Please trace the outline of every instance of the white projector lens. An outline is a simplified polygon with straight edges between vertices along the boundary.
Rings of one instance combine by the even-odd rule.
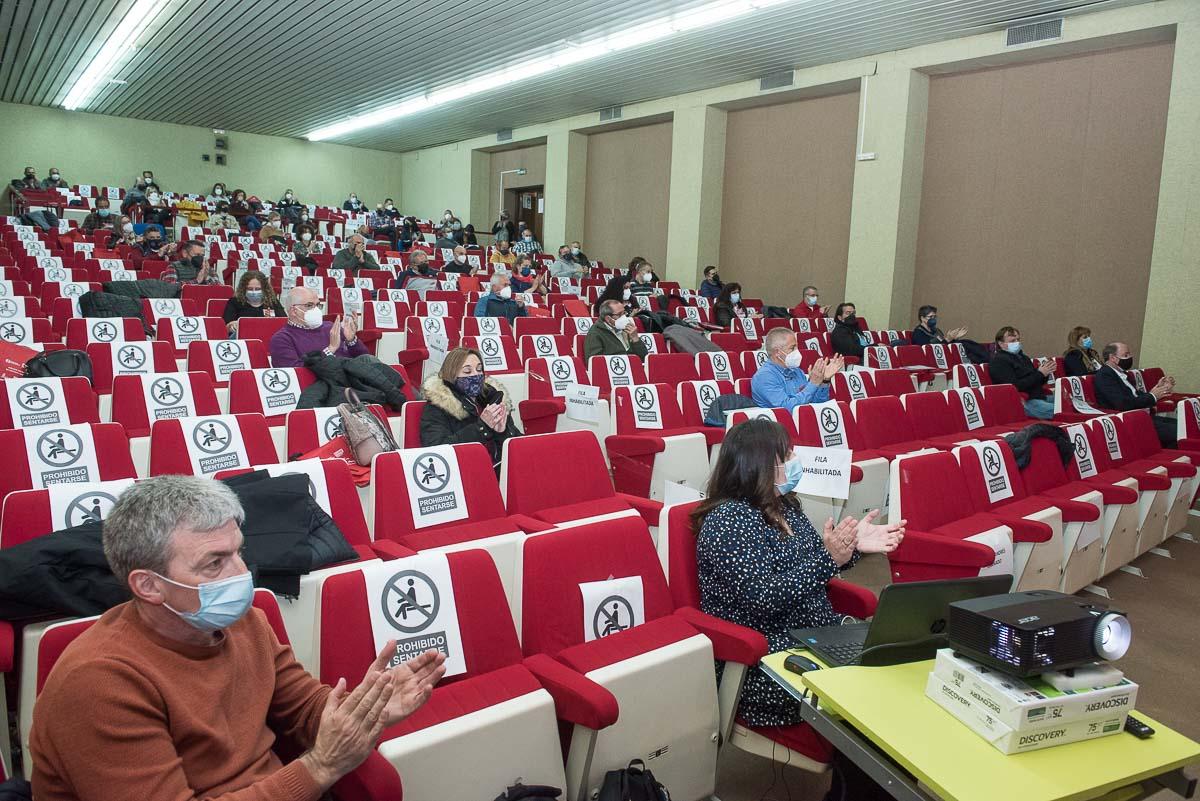
[[[1093,645],[1095,652],[1100,658],[1108,660],[1117,660],[1124,656],[1128,650],[1131,640],[1131,627],[1129,621],[1124,615],[1109,613],[1102,616],[1098,621],[1093,640]]]

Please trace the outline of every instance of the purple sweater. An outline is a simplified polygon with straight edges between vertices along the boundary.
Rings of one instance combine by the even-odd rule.
[[[304,356],[313,351],[321,351],[328,347],[330,333],[333,323],[326,321],[317,329],[305,329],[288,323],[272,336],[269,347],[272,365],[276,367],[302,367]],[[368,349],[359,340],[349,347],[344,340],[334,355],[350,358],[368,353]]]

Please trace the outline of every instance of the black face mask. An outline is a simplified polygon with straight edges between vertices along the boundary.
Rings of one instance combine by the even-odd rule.
[[[147,239],[146,242],[147,247],[151,249],[158,249],[161,245],[161,240],[157,239]]]
[[[1118,360],[1118,365],[1121,370],[1126,371],[1132,368],[1134,359],[1131,357],[1127,357]]]
[[[193,267],[197,269],[201,269],[203,265],[204,257],[203,255],[195,255],[190,258],[190,262]]]
[[[850,313],[843,318],[842,322],[848,325],[856,325],[857,321],[856,314]]]

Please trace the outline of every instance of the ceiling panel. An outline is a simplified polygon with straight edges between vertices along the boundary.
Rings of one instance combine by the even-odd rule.
[[[573,40],[610,33],[705,4],[708,0],[453,0],[173,0],[112,77],[127,83],[103,83],[84,108],[97,113],[298,138],[317,128],[546,53]],[[568,68],[338,139],[342,144],[405,151],[637,101],[668,96],[754,78],[774,70],[814,66],[996,29],[1027,16],[1130,5],[1144,0],[1075,1],[1053,0],[796,0],[748,16]],[[135,0],[0,0],[0,100],[39,105],[58,105]]]

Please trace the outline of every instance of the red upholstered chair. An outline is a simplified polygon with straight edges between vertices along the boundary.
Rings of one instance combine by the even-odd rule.
[[[163,318],[175,316],[201,317],[204,313],[205,307],[203,302],[198,299],[183,300],[176,298],[160,298],[154,299],[142,298],[142,308],[143,316],[152,327],[156,327]]]
[[[123,428],[116,423],[85,423],[37,428],[0,430],[0,499],[15,491],[40,488],[56,483],[73,483],[133,478],[137,475],[130,454],[129,443]]]
[[[513,325],[514,336],[519,343],[522,337],[528,335],[560,335],[562,331],[562,323],[559,318],[549,317],[519,317],[514,320]]]
[[[1089,418],[1109,414],[1106,410],[1099,408],[1095,393],[1093,376],[1067,377],[1056,379],[1053,384],[1054,422],[1081,422]]]
[[[742,682],[747,671],[755,668],[768,650],[766,639],[757,631],[708,616],[698,617],[694,613],[700,609],[701,601],[696,553],[696,532],[690,517],[698,502],[674,505],[667,512],[664,531],[660,532],[657,548],[660,562],[664,567],[672,599],[677,613],[708,635],[713,644],[715,658],[724,663],[718,690],[721,743],[734,745],[751,753],[813,771],[823,771],[832,753],[830,746],[806,725],[783,727],[751,727],[736,720]],[[835,611],[863,619],[874,615],[877,599],[868,589],[834,577],[828,584],[828,594]]]
[[[461,320],[466,314],[466,304],[460,293],[453,293],[457,300],[451,299],[421,301],[417,302],[414,313],[417,317],[441,317]]]
[[[184,301],[195,300],[205,305],[212,299],[226,300],[234,296],[234,287],[226,285],[207,285],[185,284],[181,290],[181,297]]]
[[[872,372],[861,370],[835,372],[831,380],[831,398],[841,402],[849,403],[876,395]]]
[[[762,350],[753,350],[730,355],[739,355],[746,375],[746,380],[751,380],[764,363],[769,359],[768,354]],[[820,357],[820,353],[802,347],[801,369],[807,372],[815,361]]]
[[[723,351],[734,353],[739,353],[743,351],[760,349],[761,341],[748,339],[741,333],[713,333],[710,338],[713,344],[720,348]]]
[[[731,410],[726,416],[726,432],[734,426],[752,419],[767,419],[779,423],[784,429],[793,445],[801,445],[794,416],[785,408],[753,407],[741,409]]]
[[[0,393],[0,429],[6,429],[65,423],[100,423],[96,394],[86,376],[73,376],[64,378],[4,379],[4,389]]]
[[[1005,427],[1012,431],[1018,430],[1037,421],[1026,416],[1021,395],[1013,384],[984,384],[981,389],[983,395],[985,419],[992,425],[998,427]],[[970,387],[960,386],[959,389],[965,389]]]
[[[666,384],[674,388],[686,381],[696,381],[700,380],[694,355],[685,353],[668,353],[656,352],[649,355],[645,363],[648,382]]]
[[[1120,415],[1118,427],[1129,446],[1120,467],[1126,471],[1165,474],[1172,483],[1166,494],[1167,511],[1164,527],[1159,536],[1159,543],[1184,530],[1189,512],[1197,491],[1196,463],[1200,461],[1200,451],[1170,450],[1162,448],[1148,409],[1125,412]]]
[[[650,526],[656,526],[662,507],[660,502],[615,491],[598,440],[588,431],[570,431],[558,433],[511,438],[505,441],[501,466],[500,483],[508,513],[527,515],[558,526],[619,516],[640,515]]]
[[[734,393],[733,382],[726,380],[695,380],[680,382],[676,388],[676,397],[685,426],[696,427],[705,425],[704,419],[712,402],[721,395]]]
[[[628,516],[526,538],[523,549],[519,612],[523,652],[529,657],[547,656],[612,693],[620,712],[614,724],[596,726],[580,721],[565,704],[558,707],[559,719],[574,724],[567,751],[567,798],[580,798],[599,785],[606,771],[625,766],[630,754],[659,752],[653,768],[656,777],[678,798],[706,798],[714,791],[719,713],[713,670],[714,647],[702,631],[739,638],[738,653],[762,650],[762,641],[693,610],[678,614],[644,520]],[[605,587],[599,587],[593,613],[580,586],[612,579],[631,579],[641,584],[642,604],[623,595],[604,598]],[[610,614],[608,601],[619,605]]]
[[[735,381],[739,379],[752,377],[753,372],[749,371],[742,359],[738,356],[740,352],[733,353],[721,351],[717,352],[703,351],[695,355],[696,368],[699,379],[704,380],[712,380]]]
[[[179,369],[173,351],[168,342],[155,342],[95,343],[86,346],[86,352],[91,360],[93,372],[92,386],[96,393],[101,396],[101,414],[105,412],[103,396],[112,394],[114,375],[145,374],[161,372],[175,372]]]
[[[238,340],[257,340],[268,344],[272,336],[286,324],[286,317],[264,317],[260,318],[252,317],[239,318],[237,334]]]
[[[463,336],[479,337],[480,336],[497,335],[513,338],[513,330],[509,321],[503,318],[489,317],[478,317],[469,316],[463,318],[461,322],[461,332]]]
[[[8,294],[0,294],[0,319],[19,318],[46,318],[46,314],[43,310],[38,297],[23,296],[16,292],[16,288],[10,288],[0,284],[0,289],[8,290]]]
[[[609,397],[615,387],[639,385],[647,383],[644,366],[640,358],[632,355],[616,355],[612,356],[594,356],[589,360],[588,367],[591,383],[599,387],[601,397]]]
[[[537,334],[535,335],[523,335],[518,339],[521,358],[526,363],[535,358],[548,358],[554,356],[572,356],[571,335]]]
[[[66,325],[66,347],[70,349],[83,350],[90,344],[143,341],[147,338],[140,319],[132,318],[71,318]]]
[[[911,392],[899,397],[916,439],[927,441],[931,446],[948,449],[960,442],[980,437],[974,432],[968,431],[960,415],[952,413],[948,405],[946,396],[940,392],[930,391],[926,392]],[[982,415],[978,413],[978,406],[973,406],[976,410],[975,418],[982,426]],[[972,399],[969,403],[978,403],[980,399]]]
[[[564,786],[563,764],[555,716],[555,698],[580,707],[580,719],[598,725],[593,718],[615,719],[617,705],[605,691],[550,660],[529,660],[545,678],[542,682],[525,663],[500,579],[486,551],[469,550],[446,555],[457,618],[466,673],[443,678],[421,709],[383,733],[377,750],[402,776],[407,797],[427,799],[481,798],[512,783],[517,770],[525,783]],[[321,651],[319,677],[329,684],[343,677],[355,687],[378,652],[372,632],[370,609],[378,600],[367,596],[367,583],[361,569],[328,578],[321,590]],[[370,569],[398,572],[418,565],[417,559],[393,561]]]
[[[615,433],[605,438],[605,445],[613,471],[613,481],[618,491],[661,501],[667,481],[677,482],[702,491],[708,479],[710,450],[723,439],[724,431],[714,427],[686,425],[676,401],[673,388],[663,384],[641,384],[633,387],[626,386],[616,387],[613,392]],[[593,364],[609,362],[616,357],[593,357]]]
[[[272,367],[250,370],[236,370],[230,374],[228,410],[230,414],[254,413],[264,415],[271,426],[283,425],[287,414],[295,410],[302,391],[316,381],[316,376],[307,367],[278,368]]]
[[[167,342],[176,353],[176,358],[182,359],[186,354],[187,346],[190,342],[204,340],[224,340],[227,336],[226,324],[221,317],[212,316],[202,317],[164,317],[159,319],[156,328],[156,340]]]
[[[197,371],[188,373],[134,374],[116,376],[113,380],[112,422],[121,424],[130,438],[144,438],[149,436],[154,420],[180,416],[217,415],[221,413],[212,379],[204,373]],[[149,466],[146,460],[139,461],[135,452],[135,464]],[[148,460],[148,448],[141,454]]]
[[[797,436],[796,443],[808,447],[848,448],[852,451],[851,480],[847,499],[819,498],[808,495],[804,496],[805,507],[813,520],[822,521],[830,516],[836,520],[847,514],[860,518],[871,510],[877,509],[886,515],[889,469],[888,460],[877,452],[863,447],[854,419],[847,404],[836,400],[824,403],[798,406],[793,411],[792,417]]]
[[[189,343],[187,349],[187,371],[203,371],[211,377],[218,388],[227,387],[232,373],[238,370],[270,368],[268,349],[264,341],[255,339],[226,340],[206,340]],[[243,318],[243,320],[254,320],[260,318]]]
[[[279,463],[279,457],[265,418],[257,414],[230,414],[158,420],[151,425],[149,475],[183,474],[188,475],[211,475],[224,470]]]
[[[314,409],[300,409],[289,412],[284,416],[285,434],[285,456],[289,459],[306,454],[327,443],[330,439],[344,432],[337,407],[325,407]],[[388,420],[383,408],[377,405],[367,407],[386,425]]]
[[[983,364],[978,365],[968,362],[963,362],[952,367],[951,380],[954,387],[973,387],[977,388],[990,385],[991,381],[987,365]]]
[[[873,388],[872,397],[885,396],[900,396],[916,390],[915,377],[911,371],[895,369],[881,369],[875,371],[871,376]]]
[[[461,338],[460,318],[417,316],[409,316],[403,326],[406,334],[406,349],[426,349],[425,336],[427,332],[431,334],[438,331],[443,332],[447,338],[449,347],[457,347]]]
[[[599,440],[611,433],[610,399],[602,398],[597,401],[595,420],[576,419],[565,415],[566,406],[564,398],[568,387],[573,384],[590,385],[590,381],[581,359],[569,355],[532,358],[525,363],[525,380],[528,397],[517,404],[525,434],[538,434],[570,430],[586,430],[592,432]],[[525,337],[527,341],[539,337]]]
[[[913,426],[913,422],[905,411],[899,396],[877,396],[852,401],[850,405],[862,445],[877,452],[889,461],[900,455],[932,447],[929,443],[919,438]]]
[[[1025,428],[1032,421],[1024,416],[1024,408],[1014,386],[1010,384],[989,386],[988,391],[1000,389],[991,400],[981,388],[951,388],[944,392],[949,412],[959,426],[972,438],[984,439],[1003,436]],[[1019,409],[1021,417],[1012,419]],[[1001,388],[1006,386],[1011,393]]]
[[[0,520],[0,549],[8,548],[59,530],[81,524],[105,515],[121,492],[133,483],[134,479],[128,478],[88,484],[55,484],[43,489],[17,490],[4,497]]]

